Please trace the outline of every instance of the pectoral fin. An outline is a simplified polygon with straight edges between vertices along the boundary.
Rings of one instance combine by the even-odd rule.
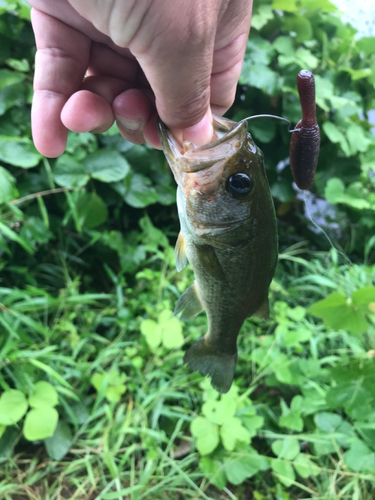
[[[181,296],[178,300],[175,307],[174,314],[175,316],[179,316],[180,321],[184,321],[189,319],[199,314],[203,310],[203,306],[200,299],[195,281]]]
[[[213,247],[209,245],[200,245],[194,244],[197,255],[202,266],[205,270],[208,273],[214,278],[218,280],[224,280],[225,276],[223,269],[216,255],[215,251]]]
[[[185,267],[187,263],[185,238],[182,233],[182,231],[180,231],[176,244],[175,249],[175,262],[178,273],[179,272]]]
[[[268,297],[267,295],[265,299],[255,313],[253,313],[253,315],[263,319],[268,319],[269,317],[269,306]]]

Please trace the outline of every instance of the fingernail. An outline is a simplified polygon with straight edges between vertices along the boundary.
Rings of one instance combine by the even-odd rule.
[[[126,129],[134,132],[139,130],[142,126],[142,121],[140,120],[135,120],[124,118],[125,117],[116,116],[116,120],[120,125]]]

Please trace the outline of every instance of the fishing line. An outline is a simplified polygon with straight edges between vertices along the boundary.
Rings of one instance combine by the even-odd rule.
[[[337,248],[334,244],[332,240],[328,235],[325,230],[314,221],[308,207],[307,200],[307,193],[305,190],[303,191],[304,203],[307,216],[310,221],[326,238],[332,248],[340,255],[351,265],[353,265],[352,261],[349,258],[345,253]],[[296,129],[290,130],[291,126],[291,122],[287,119],[276,115],[266,114],[261,114],[257,115],[254,115],[241,120],[241,122],[249,121],[256,118],[272,118],[280,120],[288,124],[287,129],[288,132],[292,133],[296,132],[300,132],[301,129]]]
[[[258,114],[260,115],[255,115],[242,119],[239,123],[252,120],[252,119],[261,118],[272,118],[280,120],[285,122],[288,124],[287,131],[291,133],[300,131],[300,129],[296,129],[290,130],[291,124],[291,122],[287,119],[276,115],[268,114]]]
[[[339,254],[344,257],[345,260],[351,265],[353,265],[352,261],[349,258],[345,253],[337,248],[334,244],[331,239],[323,228],[316,223],[313,219],[309,210],[307,202],[307,192],[303,190],[304,201],[306,213],[308,218],[311,222],[319,231],[323,233],[326,238],[333,249]]]

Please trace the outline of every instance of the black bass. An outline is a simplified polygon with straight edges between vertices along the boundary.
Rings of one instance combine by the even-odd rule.
[[[182,320],[186,320],[206,310],[208,321],[208,332],[189,348],[183,359],[191,369],[210,376],[213,387],[222,392],[227,392],[232,385],[237,357],[237,337],[245,319],[253,315],[268,318],[268,290],[277,264],[278,242],[274,206],[264,168],[263,155],[248,132],[246,121],[238,123],[214,116],[214,128],[218,140],[202,147],[185,142],[183,147],[176,141],[163,123],[159,121],[158,130],[163,150],[177,182],[177,202],[181,229],[175,249],[176,265],[179,272],[189,262],[194,270],[195,281],[178,300],[174,313]]]

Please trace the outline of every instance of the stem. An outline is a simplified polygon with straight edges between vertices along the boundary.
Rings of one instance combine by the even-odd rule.
[[[47,195],[59,193],[73,191],[77,190],[81,190],[84,188],[80,187],[74,187],[70,188],[56,188],[36,193],[31,194],[18,199],[13,200],[10,202],[14,205],[17,205],[26,201],[30,200]]]

